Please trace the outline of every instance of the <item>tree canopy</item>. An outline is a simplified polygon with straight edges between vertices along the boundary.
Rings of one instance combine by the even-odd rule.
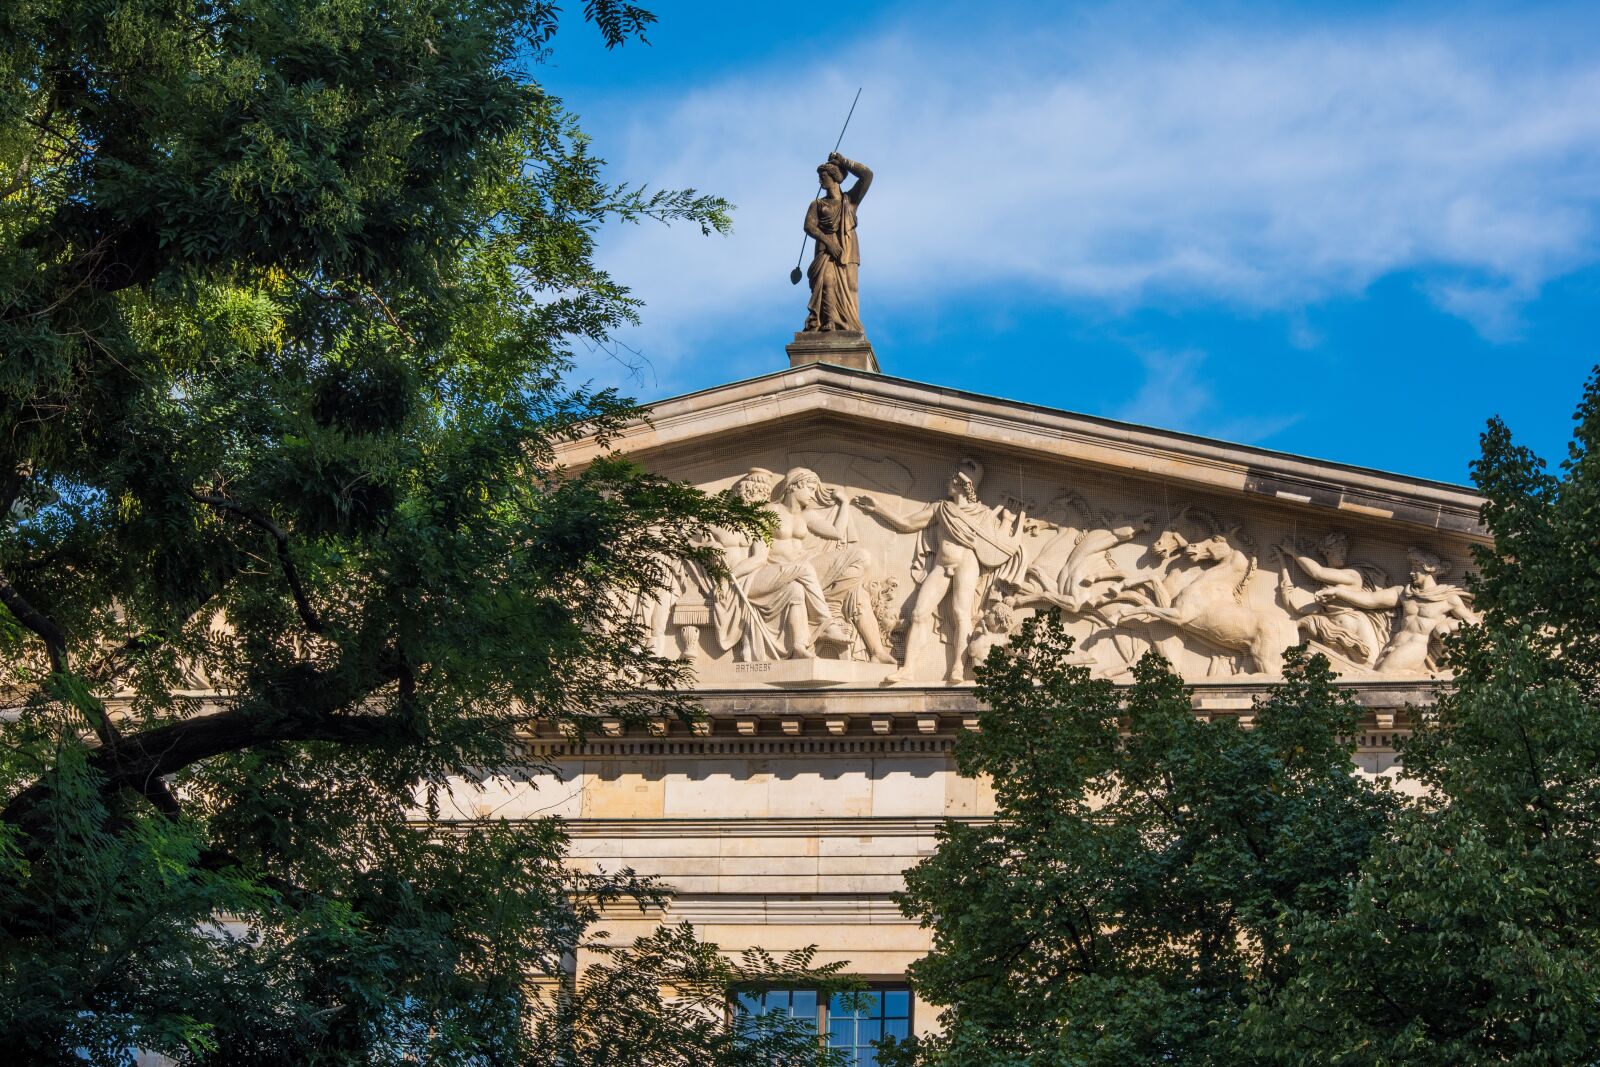
[[[1191,1063],[1235,1062],[1239,1022],[1258,982],[1273,981],[1292,967],[1285,915],[1333,910],[1393,804],[1389,793],[1348,773],[1358,706],[1338,688],[1324,658],[1291,655],[1285,684],[1260,706],[1248,731],[1233,716],[1197,719],[1187,690],[1158,655],[1147,655],[1126,692],[1070,662],[1071,641],[1052,614],[1030,620],[1011,646],[996,651],[979,673],[980,731],[962,738],[956,754],[962,773],[988,775],[996,788],[996,819],[993,823],[944,827],[936,854],[909,872],[902,908],[934,930],[934,950],[910,969],[913,985],[923,997],[943,1006],[944,1033],[913,1048],[921,1062],[941,1065]]]
[[[1249,730],[1232,718],[1203,721],[1165,662],[1150,654],[1125,692],[1067,663],[1070,642],[1053,619],[1036,619],[980,670],[981,729],[957,748],[962,771],[992,776],[998,803],[995,823],[946,826],[936,854],[911,871],[901,907],[934,931],[934,951],[910,972],[920,995],[943,1007],[944,1034],[898,1050],[895,1062],[929,1065],[1258,1064],[1573,1064],[1600,1060],[1600,676],[1600,373],[1585,390],[1569,455],[1556,475],[1493,420],[1473,469],[1493,547],[1479,550],[1472,588],[1485,621],[1452,636],[1446,659],[1455,676],[1424,709],[1400,755],[1424,793],[1408,800],[1357,774],[1350,757],[1360,713],[1320,655],[1291,654],[1285,682],[1255,708]]]
[[[566,384],[572,342],[601,342],[636,313],[636,300],[592,261],[597,230],[608,221],[660,220],[725,231],[729,205],[691,190],[651,192],[610,182],[574,120],[536,77],[557,25],[557,7],[533,0],[22,0],[0,8],[0,693],[0,1045],[31,1062],[125,1062],[134,1046],[198,1063],[581,1062],[576,991],[557,1010],[529,977],[558,977],[602,905],[649,900],[657,889],[628,875],[580,876],[565,868],[560,826],[539,821],[430,833],[412,822],[435,799],[418,784],[491,772],[521,759],[516,739],[537,724],[687,715],[678,664],[646,655],[631,604],[709,523],[749,527],[750,513],[611,459],[564,472],[553,450],[567,435],[607,431],[635,410],[617,395]],[[737,978],[682,940],[641,948],[630,965],[666,984]],[[611,46],[641,35],[653,16],[626,2],[589,0],[583,11]],[[656,1012],[648,1018],[684,1040],[680,1058],[638,1062],[734,1062]]]
[[[1260,1004],[1251,1022],[1255,1033],[1276,1035],[1283,1062],[1555,1065],[1594,1062],[1600,1053],[1600,804],[1600,493],[1600,381],[1592,376],[1575,417],[1576,431],[1560,473],[1554,475],[1497,420],[1490,422],[1472,472],[1486,499],[1482,517],[1496,543],[1477,555],[1476,603],[1486,620],[1456,637],[1449,657],[1456,683],[1442,693],[1404,751],[1405,768],[1429,790],[1421,802],[1403,811],[1376,845],[1338,913],[1300,919],[1295,933],[1304,964],[1297,979]]]

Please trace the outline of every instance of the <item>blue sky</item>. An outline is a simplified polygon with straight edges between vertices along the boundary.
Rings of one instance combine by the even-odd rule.
[[[1580,387],[1600,353],[1600,5],[1152,4],[657,2],[652,44],[606,52],[575,17],[561,33],[542,78],[580,116],[613,180],[718,192],[737,204],[733,236],[706,238],[690,227],[618,226],[602,235],[601,262],[646,301],[642,325],[624,332],[618,354],[580,352],[579,375],[648,401],[778,369],[804,313],[805,288],[789,286],[815,167],[830,149],[857,85],[865,90],[842,149],[878,175],[861,213],[861,313],[885,370],[897,376],[1440,480],[1464,482],[1485,419],[1497,413],[1546,458],[1562,457]]]

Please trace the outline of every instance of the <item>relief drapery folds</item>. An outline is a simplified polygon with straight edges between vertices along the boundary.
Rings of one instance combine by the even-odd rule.
[[[849,501],[825,487],[815,472],[800,466],[784,475],[754,467],[736,482],[736,490],[744,502],[765,507],[774,519],[771,542],[742,533],[718,533],[727,557],[729,578],[713,589],[710,612],[718,644],[746,662],[823,656],[890,663],[878,620],[877,585],[865,552],[852,541],[853,514]]]
[[[1437,670],[1440,638],[1476,618],[1469,593],[1449,579],[1460,572],[1437,550],[1331,528],[1303,528],[1293,516],[1253,513],[1232,516],[1189,502],[1161,499],[1155,508],[1123,493],[1060,485],[1029,494],[1009,471],[1000,490],[976,456],[946,461],[940,493],[920,489],[939,466],[923,457],[907,459],[819,451],[790,454],[787,473],[751,466],[733,483],[740,497],[771,512],[771,540],[731,531],[716,532],[729,577],[713,582],[692,567],[649,614],[659,652],[697,657],[703,683],[777,661],[840,662],[826,678],[869,684],[957,684],[1037,611],[1060,610],[1077,640],[1076,658],[1105,677],[1123,677],[1146,650],[1157,649],[1190,678],[1278,675],[1286,648],[1306,642],[1344,673],[1417,677]],[[1398,583],[1390,575],[1404,558],[1409,577]]]

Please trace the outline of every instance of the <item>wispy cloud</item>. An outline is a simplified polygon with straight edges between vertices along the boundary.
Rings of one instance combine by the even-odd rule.
[[[1106,17],[955,47],[914,26],[888,31],[819,62],[727,79],[656,108],[604,144],[618,176],[715,189],[739,204],[734,238],[711,242],[681,229],[629,228],[608,235],[604,258],[648,303],[646,326],[633,337],[670,386],[673,365],[710,340],[760,328],[794,329],[804,303],[784,278],[795,257],[811,174],[858,82],[866,89],[844,150],[862,157],[879,175],[862,212],[863,306],[934,304],[1005,292],[1091,300],[1119,310],[1196,297],[1249,309],[1290,309],[1361,290],[1386,273],[1417,270],[1436,304],[1494,337],[1515,333],[1518,309],[1550,278],[1596,259],[1600,171],[1600,60],[1592,49],[1527,59],[1528,35],[1559,29],[1467,15],[1425,25],[1373,20],[1244,28],[1177,24],[1131,28]]]
[[[1195,349],[1172,351],[1142,349],[1137,353],[1144,370],[1144,382],[1135,395],[1111,416],[1120,420],[1247,444],[1263,442],[1295,423],[1300,416],[1293,414],[1239,417],[1228,417],[1221,414],[1213,370],[1206,367],[1206,353]]]

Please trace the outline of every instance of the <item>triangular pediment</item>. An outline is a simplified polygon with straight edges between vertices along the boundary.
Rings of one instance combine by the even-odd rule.
[[[820,364],[814,364],[657,403],[649,416],[609,442],[651,469],[713,490],[739,486],[774,509],[780,529],[772,545],[725,544],[737,577],[730,585],[687,572],[663,601],[641,605],[664,654],[690,656],[704,688],[935,685],[963,673],[1032,611],[1060,607],[1077,637],[1084,662],[1117,678],[1148,648],[1157,647],[1192,681],[1263,680],[1276,675],[1284,646],[1308,640],[1354,680],[1417,683],[1434,676],[1438,638],[1472,612],[1460,584],[1473,544],[1484,542],[1476,495],[1464,488],[1107,420]],[[563,452],[564,462],[579,466],[597,454],[595,442],[577,442]]]

